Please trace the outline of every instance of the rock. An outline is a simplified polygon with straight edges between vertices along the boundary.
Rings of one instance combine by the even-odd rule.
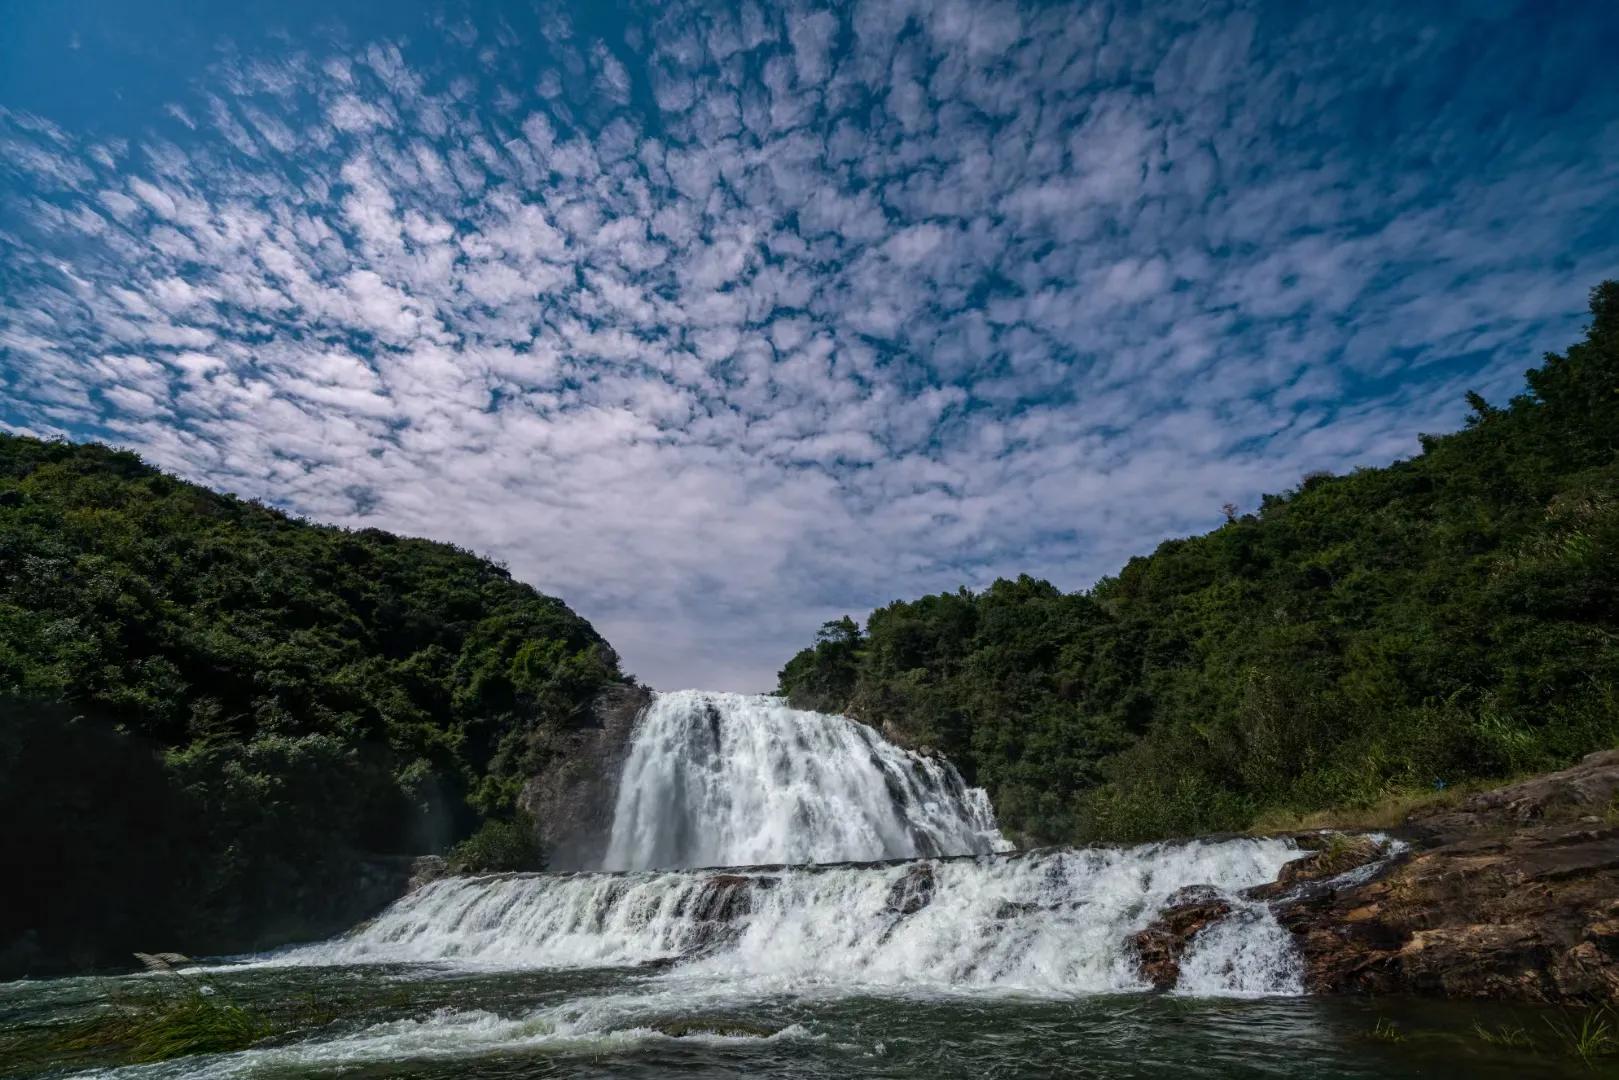
[[[1284,864],[1275,882],[1247,890],[1244,895],[1249,898],[1267,900],[1281,897],[1302,884],[1333,878],[1372,863],[1386,855],[1386,846],[1372,837],[1335,833],[1328,834],[1311,854]]]
[[[413,891],[450,874],[446,858],[438,855],[417,856],[412,862],[407,883],[407,891]]]
[[[551,764],[526,783],[519,797],[519,804],[539,825],[551,870],[574,870],[594,868],[609,839],[619,779],[637,719],[652,698],[651,692],[639,686],[615,683],[599,692],[582,724],[565,731],[540,730],[531,735]]]
[[[647,972],[660,972],[669,970],[677,966],[684,961],[685,957],[675,956],[661,957],[643,961],[636,965],[637,970]]]
[[[936,877],[933,864],[928,862],[919,862],[908,867],[904,875],[891,886],[886,903],[886,910],[894,915],[905,916],[913,914],[925,907],[931,902],[936,885]]]
[[[775,886],[775,879],[722,873],[712,875],[694,890],[682,897],[672,912],[673,917],[688,917],[692,923],[689,956],[709,951],[731,939],[738,931],[736,922],[751,912],[754,892]]]
[[[674,1038],[682,1038],[695,1035],[712,1035],[736,1038],[767,1038],[779,1033],[780,1028],[772,1028],[746,1021],[726,1018],[694,1018],[653,1021],[648,1025],[651,1029]]]
[[[1588,811],[1606,809],[1619,791],[1619,752],[1591,755],[1574,768],[1474,796],[1453,807],[1413,814],[1411,833],[1420,843],[1364,880],[1300,888],[1271,903],[1278,922],[1292,932],[1304,962],[1306,987],[1315,992],[1375,992],[1572,1004],[1619,1002],[1619,829]]]
[[[1231,902],[1212,886],[1198,885],[1184,888],[1171,895],[1156,919],[1145,929],[1136,934],[1132,940],[1141,976],[1159,991],[1172,989],[1178,980],[1181,960],[1193,937],[1209,925],[1226,917],[1232,910]]]
[[[730,923],[751,911],[752,887],[755,879],[743,875],[727,874],[716,874],[705,881],[698,891],[691,905],[689,917],[698,922]]]
[[[1572,768],[1471,796],[1452,807],[1437,807],[1415,812],[1407,823],[1415,834],[1430,841],[1446,842],[1487,829],[1509,829],[1541,822],[1568,822],[1590,817],[1602,818],[1614,805],[1619,793],[1619,749],[1592,753]]]

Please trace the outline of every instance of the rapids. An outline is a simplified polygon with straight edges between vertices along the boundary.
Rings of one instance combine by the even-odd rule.
[[[273,962],[290,964],[449,963],[516,968],[579,968],[677,962],[679,974],[771,986],[913,991],[970,990],[1066,995],[1143,990],[1128,943],[1178,888],[1205,883],[1230,892],[1274,879],[1281,866],[1301,853],[1288,840],[1234,839],[1121,848],[1064,849],[892,863],[616,874],[526,875],[445,879],[412,893],[351,936],[282,955]],[[1205,934],[1188,960],[1187,989],[1206,994],[1298,993],[1299,980],[1288,942],[1262,905],[1245,905],[1227,932]]]

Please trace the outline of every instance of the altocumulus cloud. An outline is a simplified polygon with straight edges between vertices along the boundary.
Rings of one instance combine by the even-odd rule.
[[[591,617],[652,683],[760,689],[824,617],[1024,570],[1079,588],[1165,536],[1211,526],[1228,500],[1245,506],[1308,471],[1382,462],[1415,450],[1415,434],[1456,424],[1464,388],[1511,394],[1521,370],[1577,332],[1585,287],[1614,272],[1619,225],[1619,9],[1604,4],[1452,5],[1039,5],[894,1],[837,6],[645,5],[614,15],[557,7],[433,11],[411,27],[229,28],[175,98],[113,125],[53,117],[48,101],[1,112],[0,423],[13,430],[111,440],[192,478],[323,520],[435,536],[491,554]]]

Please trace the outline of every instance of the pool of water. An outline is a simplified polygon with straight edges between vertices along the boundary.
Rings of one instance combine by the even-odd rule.
[[[1014,992],[860,994],[841,984],[626,969],[500,971],[431,964],[324,967],[248,965],[207,969],[182,976],[215,1000],[233,1000],[296,1026],[248,1050],[130,1066],[113,1050],[24,1054],[45,1032],[159,993],[188,989],[176,975],[152,975],[14,982],[0,986],[0,1046],[13,1049],[0,1064],[4,1076],[459,1078],[578,1077],[986,1078],[1027,1077],[1329,1078],[1590,1076],[1594,1073],[1559,1044],[1553,1013],[1541,1010],[1395,999],[1335,999],[1289,996],[1201,997],[1173,994],[1025,995]],[[1529,1046],[1500,1046],[1499,1032],[1521,1031]]]

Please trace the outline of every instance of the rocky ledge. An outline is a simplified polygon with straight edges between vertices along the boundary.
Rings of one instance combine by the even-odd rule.
[[[549,766],[528,782],[519,797],[519,804],[535,821],[545,823],[544,840],[552,869],[572,870],[594,865],[598,853],[607,850],[619,779],[637,719],[652,699],[651,691],[634,684],[615,684],[600,691],[583,721],[569,730],[534,733]]]
[[[1249,890],[1242,899],[1263,901],[1292,935],[1304,963],[1306,988],[1313,992],[1396,993],[1560,1003],[1613,1003],[1619,999],[1619,750],[1592,754],[1573,768],[1469,797],[1457,805],[1417,812],[1396,834],[1409,846],[1393,853],[1364,838],[1329,837],[1311,854],[1288,865],[1278,882]],[[1202,887],[1183,891],[1135,941],[1143,976],[1160,988],[1173,987],[1186,946],[1200,930],[1229,913],[1233,901]]]

